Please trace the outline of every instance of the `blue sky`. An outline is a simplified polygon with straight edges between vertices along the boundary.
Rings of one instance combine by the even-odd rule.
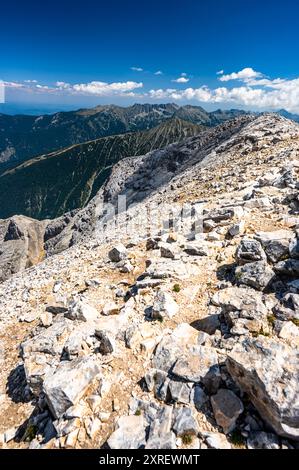
[[[200,0],[102,1],[71,2],[67,0],[40,3],[29,1],[5,2],[1,7],[0,52],[0,78],[5,82],[6,102],[1,108],[3,112],[13,103],[25,108],[60,108],[97,105],[101,103],[130,104],[136,102],[172,102],[201,105],[208,109],[235,107],[247,109],[276,109],[284,107],[290,111],[299,112],[299,63],[298,59],[299,41],[299,3],[294,0],[275,1],[267,0]]]

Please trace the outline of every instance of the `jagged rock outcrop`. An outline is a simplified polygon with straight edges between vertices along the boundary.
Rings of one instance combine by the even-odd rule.
[[[260,414],[266,421],[279,435],[293,439],[299,440],[299,406],[298,377],[299,351],[283,344],[278,341],[268,339],[261,336],[259,339],[253,340],[245,339],[242,343],[237,345],[228,356],[227,362],[228,370],[233,378],[243,391],[247,393]]]
[[[22,216],[16,216],[7,220],[0,220],[0,282],[1,282],[17,272],[32,266],[41,261],[45,257],[44,244],[44,235],[47,221],[41,222]]]

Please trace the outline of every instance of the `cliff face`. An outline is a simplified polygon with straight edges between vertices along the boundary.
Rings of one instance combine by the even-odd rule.
[[[86,208],[43,224],[44,248],[48,256],[44,261],[11,277],[0,285],[0,330],[2,351],[0,373],[1,397],[0,436],[3,447],[73,447],[148,448],[296,448],[299,440],[298,388],[299,288],[299,211],[298,188],[299,164],[299,125],[274,115],[265,115],[257,118],[241,118],[147,155],[121,160],[113,170],[108,181]],[[22,235],[18,224],[2,221],[2,245],[18,241]],[[128,209],[112,214],[119,195],[127,197]],[[154,208],[159,214],[152,225],[147,214]],[[16,346],[20,346],[20,360]]]

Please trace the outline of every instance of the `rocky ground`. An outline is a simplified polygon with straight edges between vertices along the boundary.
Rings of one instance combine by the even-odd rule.
[[[71,217],[72,222],[53,221],[48,226],[53,243],[46,244],[49,257],[25,271],[15,274],[0,285],[0,441],[3,448],[171,448],[298,448],[299,430],[298,350],[299,344],[299,201],[298,196],[299,150],[299,126],[274,114],[256,118],[240,118],[233,124],[226,124],[201,136],[133,160],[127,159],[117,165],[105,187],[86,209]],[[162,208],[162,217],[155,230],[148,226],[144,211],[152,206],[163,207],[163,203],[175,203],[176,211],[186,203],[192,217],[172,215],[171,225]],[[119,195],[126,196],[132,207],[112,218],[102,211],[102,201],[115,203]],[[199,219],[204,231],[198,230],[197,204],[204,204]]]

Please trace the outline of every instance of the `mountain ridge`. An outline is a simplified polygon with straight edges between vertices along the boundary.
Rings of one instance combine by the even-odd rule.
[[[147,130],[156,126],[168,119],[175,117],[185,118],[195,124],[209,126],[218,124],[224,120],[226,115],[228,120],[232,117],[229,111],[224,111],[219,121],[215,115],[208,113],[203,108],[194,106],[185,108],[174,104],[136,104],[127,108],[113,105],[96,107],[89,109],[82,109],[75,111],[60,112],[49,115],[34,116],[24,115],[13,116],[0,114],[0,173],[22,161],[45,153],[49,153],[71,145],[111,135],[135,131]],[[245,114],[242,110],[238,114]]]
[[[176,118],[172,118],[165,121],[158,126],[147,131],[127,133],[105,137],[74,145],[58,151],[27,160],[14,168],[7,170],[0,176],[0,218],[6,218],[17,214],[21,214],[38,219],[53,218],[60,216],[64,213],[74,209],[81,208],[95,195],[109,175],[112,167],[119,159],[130,156],[145,154],[152,150],[164,147],[169,144],[199,133],[203,127]],[[6,196],[9,191],[11,195],[8,201]]]
[[[9,278],[0,284],[1,386],[0,446],[6,448],[55,449],[59,448],[162,449],[253,448],[298,449],[299,431],[298,337],[299,213],[299,125],[281,117],[269,114],[257,117],[242,116],[160,150],[118,161],[106,183],[85,208],[52,221],[39,222],[21,216],[0,222],[0,278],[3,273]],[[128,207],[117,210],[117,196],[127,197]],[[38,258],[43,249],[45,254],[41,263]]]

